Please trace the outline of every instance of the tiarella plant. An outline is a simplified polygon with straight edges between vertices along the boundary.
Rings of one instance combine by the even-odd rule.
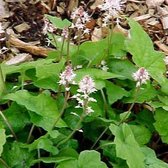
[[[105,168],[109,167],[120,168],[167,168],[168,164],[158,159],[156,149],[157,145],[163,144],[168,144],[168,131],[167,127],[168,119],[168,81],[166,77],[167,59],[162,53],[154,50],[153,43],[148,35],[136,21],[129,19],[127,20],[130,27],[129,33],[129,37],[121,33],[117,33],[112,31],[113,26],[109,26],[110,32],[109,36],[97,42],[88,41],[81,43],[80,36],[89,33],[86,25],[90,20],[90,15],[85,11],[83,7],[79,7],[72,12],[71,16],[72,22],[48,15],[47,17],[49,21],[45,22],[44,32],[49,31],[48,37],[56,50],[51,52],[46,59],[39,59],[35,61],[23,63],[19,65],[9,65],[1,63],[2,73],[0,70],[0,91],[1,97],[0,126],[0,168],[17,168],[21,167],[28,168],[32,167],[85,168]],[[120,16],[124,1],[113,1],[107,0],[99,7],[103,13],[103,25],[109,24]],[[59,29],[61,36],[54,33],[55,29]],[[157,141],[154,145],[152,140],[158,137]],[[74,40],[73,35],[78,36]],[[46,28],[50,25],[50,29]]]

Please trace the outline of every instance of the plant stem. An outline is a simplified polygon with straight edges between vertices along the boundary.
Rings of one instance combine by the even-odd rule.
[[[59,115],[53,125],[52,129],[50,130],[54,130],[53,129],[62,116],[67,105],[67,102],[69,98],[70,94],[69,92],[65,92],[65,97],[63,106]]]
[[[21,75],[21,90],[25,89],[24,88],[24,76],[25,74],[22,70]]]
[[[38,159],[40,159],[40,149],[39,148],[37,149]],[[38,168],[42,167],[41,166],[39,161],[38,166]]]
[[[63,37],[62,46],[61,45],[60,58],[61,61],[63,54],[63,50],[65,42],[65,37]]]
[[[34,123],[31,127],[31,128],[29,132],[28,138],[27,139],[27,143],[29,143],[32,133],[35,127]]]
[[[0,157],[0,161],[5,167],[6,168],[10,168],[5,161],[1,158]]]
[[[53,33],[52,32],[52,37],[54,41],[55,46],[57,49],[57,44],[56,39]]]
[[[102,133],[100,135],[92,146],[91,149],[93,149],[97,143],[102,137],[104,134],[108,129],[108,127],[106,127]]]
[[[17,136],[16,136],[15,132],[14,132],[12,127],[5,116],[4,115],[2,111],[0,109],[0,114],[5,123],[8,127],[10,130],[14,138],[17,140]]]
[[[71,64],[70,63],[70,42],[71,32],[71,28],[68,35],[67,44],[67,65]]]
[[[107,115],[107,112],[108,106],[105,95],[102,89],[101,90],[100,89],[101,93],[104,103],[104,116],[106,119]]]
[[[0,66],[0,96],[6,91],[5,80],[3,74],[1,64]]]
[[[73,136],[77,129],[79,129],[79,127],[83,120],[85,115],[83,114],[85,113],[83,113],[80,118],[80,119],[77,124],[75,128],[71,133],[72,134],[70,134],[63,140],[58,143],[56,147],[58,147],[66,142]]]
[[[126,120],[128,116],[135,104],[136,98],[137,100],[137,95],[140,89],[140,85],[139,87],[137,87],[134,97],[133,103],[132,103],[130,107],[126,113],[126,114],[123,118],[119,123],[118,126],[119,126]]]

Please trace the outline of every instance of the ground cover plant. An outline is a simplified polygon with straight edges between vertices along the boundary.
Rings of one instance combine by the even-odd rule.
[[[88,41],[81,43],[81,38],[89,33],[89,29],[86,24],[91,20],[90,16],[84,8],[80,6],[73,11],[71,15],[71,20],[63,19],[49,15],[45,16],[52,24],[60,30],[59,34],[54,34],[51,25],[47,29],[48,33],[47,35],[51,43],[56,49],[50,52],[47,58],[23,63],[18,65],[12,65],[2,62],[0,68],[0,84],[1,106],[0,117],[0,168],[7,168],[53,167],[64,168],[105,168],[109,167],[120,168],[167,168],[168,164],[162,160],[163,156],[157,155],[157,149],[159,145],[167,148],[168,140],[168,131],[167,127],[168,119],[168,80],[166,74],[167,70],[168,58],[161,52],[155,50],[151,39],[138,22],[120,15],[119,11],[122,10],[122,4],[112,3],[112,1],[105,1],[104,5],[98,6],[102,12],[102,27],[108,27],[108,36],[96,42]],[[121,18],[128,22],[129,30],[127,35],[120,32],[116,32],[113,28],[115,23],[119,24]]]

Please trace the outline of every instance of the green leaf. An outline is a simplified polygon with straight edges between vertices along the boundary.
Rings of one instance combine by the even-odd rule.
[[[37,79],[33,84],[38,87],[40,88],[47,89],[51,89],[51,90],[56,92],[58,89],[59,84],[58,83],[58,77],[50,76],[52,77],[49,77],[41,79]]]
[[[133,58],[133,60],[138,67],[145,67],[149,72],[152,78],[153,78],[158,82],[161,84],[165,82],[166,79],[163,74],[164,74],[166,70],[164,61],[163,60],[164,56],[162,53],[155,51],[153,45],[152,41],[148,35],[143,29],[136,21],[129,19],[129,24],[131,28],[130,33],[130,37],[126,42],[127,50],[132,54]]]
[[[89,168],[87,167],[92,168],[107,168],[106,164],[105,163],[101,161],[100,157],[100,153],[96,152],[98,151],[90,150],[90,151],[88,150],[84,150],[86,151],[82,151],[79,156],[78,161],[77,159],[75,160],[64,161],[59,164],[58,168],[71,168],[69,167],[78,168]]]
[[[55,16],[47,15],[45,15],[52,23],[56,28],[58,28],[62,29],[70,26],[71,24],[71,22],[70,21],[66,19],[62,20],[62,19]]]
[[[65,63],[65,59],[63,59],[58,63],[51,63],[43,65],[42,64],[36,65],[36,75],[38,79],[42,79],[50,77],[54,77],[59,76],[60,71],[63,69]]]
[[[154,117],[155,121],[154,126],[157,131],[161,137],[161,138],[164,143],[168,143],[168,130],[167,126],[168,120],[168,111],[163,110],[165,109],[159,108],[157,109],[156,109]]]
[[[151,149],[147,147],[144,147],[140,149],[143,151],[143,152],[145,156],[145,162],[146,166],[144,167],[149,168],[168,168],[168,164],[162,161],[157,158],[155,152]]]
[[[42,136],[39,138],[29,145],[28,144],[29,151],[40,149],[46,150],[47,151],[53,154],[54,155],[58,154],[58,149],[54,146],[52,141],[44,136]]]
[[[96,79],[105,79],[118,78],[123,76],[119,75],[109,72],[104,71],[99,69],[91,68],[84,68],[76,71],[76,75],[77,75],[75,79],[76,81],[80,81],[85,75],[88,75]]]
[[[31,111],[30,114],[32,122],[36,125],[39,126],[48,131],[52,128],[54,124],[56,119],[59,115],[58,109],[56,103],[56,101],[49,96],[51,95],[47,95],[43,93],[36,96],[31,95],[28,91],[24,90],[21,90],[14,93],[9,94],[4,97],[4,99],[16,101],[19,105],[22,105],[26,107],[27,109]],[[60,119],[57,125],[58,126],[65,126],[65,123]]]
[[[136,88],[131,91],[130,97],[124,99],[125,102],[130,103],[134,102],[138,103],[142,103],[146,101],[149,101],[155,98],[158,94],[158,93],[151,84],[147,83],[146,85],[142,85],[138,92],[137,92]],[[136,100],[135,98],[136,96]]]
[[[122,97],[127,97],[129,94],[129,92],[128,92],[121,87],[118,86],[112,83],[113,82],[106,81],[106,88],[108,100],[110,104],[112,104],[118,100],[124,98]]]
[[[125,43],[125,38],[124,34],[120,33],[114,33],[113,31],[112,37],[110,49],[110,54],[114,56],[116,58],[120,58],[124,56],[125,54],[126,56],[126,49],[125,45],[124,41]]]
[[[6,142],[6,140],[5,129],[2,129],[1,127],[0,132],[0,138],[1,136],[0,141],[0,157],[3,151],[3,147]]]
[[[14,168],[29,168],[31,167],[31,163],[34,158],[35,153],[33,152],[29,152],[28,149],[24,148],[24,144],[14,141],[16,142],[11,143],[11,144],[9,143],[6,145],[4,147],[5,152],[3,153],[2,158],[6,161],[9,166],[9,167]]]
[[[57,168],[78,168],[78,164],[77,160],[67,160],[69,161],[65,161],[59,164]],[[81,166],[81,168],[82,168],[82,167]]]
[[[134,135],[135,139],[139,144],[139,145],[143,145],[147,144],[150,140],[152,134],[151,133],[145,126],[141,125],[130,125],[130,127]]]
[[[92,150],[88,151],[90,150],[86,150],[82,152],[81,152],[78,159],[78,167],[82,168],[86,168],[90,167],[91,168],[91,167],[96,168],[107,168],[106,164],[105,163],[101,161],[100,155],[101,154],[96,151]]]
[[[117,157],[121,158],[125,160],[126,160],[127,164],[129,167],[130,168],[143,168],[145,167],[144,160],[144,155],[142,152],[138,143],[135,139],[134,135],[131,129],[128,125],[124,123],[123,125],[117,126],[113,124],[111,124],[109,128],[110,128],[111,131],[115,136],[114,142],[116,146],[116,153]]]
[[[111,71],[116,74],[121,75],[122,75],[122,79],[128,79],[132,80],[132,75],[136,70],[135,66],[128,60],[112,59],[108,62],[109,70],[110,71]]]
[[[84,58],[83,59],[88,61],[90,66],[95,65],[100,63],[102,59],[104,59],[106,56],[105,52],[107,51],[107,39],[104,39],[96,42],[88,41],[81,44],[79,50],[80,55],[79,55],[78,54],[72,57],[72,61],[78,59],[78,57],[80,56],[82,58],[79,58],[80,59]]]
[[[22,107],[15,103],[12,103],[10,107],[6,110],[4,112],[5,116],[8,120],[8,121],[11,125],[15,133],[23,130],[23,129],[26,125],[30,123],[30,118],[28,114],[26,109],[23,107]],[[8,130],[8,128],[2,119],[0,119],[0,125],[2,125],[2,123],[7,130]]]

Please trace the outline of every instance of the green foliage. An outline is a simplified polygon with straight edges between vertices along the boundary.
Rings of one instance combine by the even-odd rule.
[[[163,54],[159,52],[154,50],[153,45],[153,44],[150,38],[140,25],[136,22],[132,20],[129,20],[129,24],[131,28],[130,33],[130,37],[126,42],[127,50],[132,54],[134,63],[139,67],[145,67],[149,72],[152,78],[154,78],[157,82],[161,83],[161,84],[165,82],[166,79],[165,79],[164,75],[163,75],[166,69],[165,70],[165,65],[163,59]]]
[[[61,165],[60,163],[58,167],[61,168],[68,168],[68,166],[71,167],[71,166],[75,168],[79,168],[77,167],[84,168],[92,167],[101,168],[107,168],[106,164],[100,160],[100,155],[97,151],[91,150],[90,151],[88,150],[81,152],[78,158],[78,160],[73,160],[62,162]]]
[[[9,94],[4,97],[4,99],[7,99],[15,101],[16,103],[25,107],[28,111],[29,109],[29,113],[32,123],[43,128],[44,129],[48,131],[54,126],[55,121],[59,114],[57,106],[55,101],[48,95],[44,93],[37,95],[39,96],[34,96],[29,93],[29,92],[25,90],[21,90],[14,93]],[[61,120],[59,120],[58,124],[55,126],[65,126],[65,123]]]
[[[47,18],[51,21],[53,25],[57,28],[63,29],[65,27],[69,27],[71,24],[71,22],[66,19],[63,20],[59,18],[49,15],[46,15]]]
[[[127,164],[129,167],[130,168],[141,168],[145,167],[144,160],[145,159],[144,154],[143,154],[139,145],[135,139],[134,135],[129,125],[125,124],[120,125],[122,126],[117,126],[113,124],[111,124],[110,127],[111,132],[115,135],[114,143],[116,146],[116,153],[117,157],[121,158],[125,160],[126,160]]]
[[[168,143],[168,135],[167,128],[168,116],[167,118],[168,114],[168,111],[163,110],[165,109],[159,108],[155,111],[155,113],[154,117],[156,121],[155,120],[154,126],[155,128],[158,132],[161,137],[162,141],[166,143]]]
[[[7,65],[1,62],[2,72],[5,81],[5,91],[1,97],[0,137],[0,167],[21,168],[39,167],[78,168],[105,168],[109,167],[120,168],[167,168],[168,164],[158,159],[154,150],[160,148],[162,142],[168,145],[168,81],[166,77],[166,67],[163,60],[163,53],[154,50],[153,44],[150,38],[140,25],[135,21],[128,19],[130,30],[130,36],[127,38],[124,34],[111,31],[110,35],[98,42],[86,41],[80,44],[77,39],[65,39],[57,34],[48,34],[48,37],[51,41],[52,45],[56,47],[56,51],[52,51],[47,58],[28,62],[17,65]],[[149,72],[150,78],[147,82],[137,87],[132,75],[142,66]],[[54,16],[46,15],[46,16],[54,26],[60,30],[71,25],[70,21],[65,19],[63,20]],[[60,86],[60,79],[67,75],[71,75],[71,70],[65,72],[66,66],[71,64],[75,75],[73,83],[69,77],[61,81],[65,82]],[[95,81],[87,84],[80,82],[84,76],[89,76]],[[91,88],[95,84],[95,91],[86,91],[79,99],[82,89]],[[72,32],[71,36],[78,35],[78,30],[75,32],[70,28]],[[159,137],[156,140],[159,144],[153,143],[153,139]],[[159,149],[157,155],[162,155]],[[156,147],[152,150],[148,146]],[[94,112],[87,113],[89,109]]]

